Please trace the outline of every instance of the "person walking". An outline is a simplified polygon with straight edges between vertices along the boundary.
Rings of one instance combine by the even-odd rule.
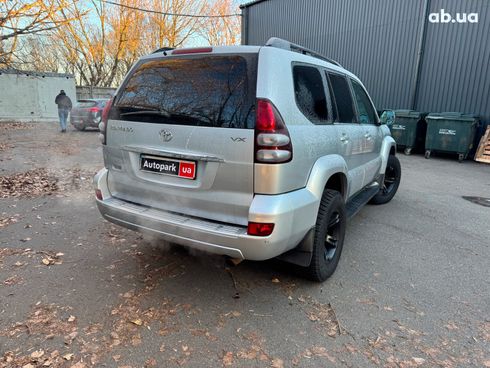
[[[64,90],[61,90],[59,94],[56,97],[55,102],[58,106],[58,113],[60,121],[61,131],[63,133],[65,133],[67,124],[68,115],[72,108],[72,104],[71,100],[66,94]]]

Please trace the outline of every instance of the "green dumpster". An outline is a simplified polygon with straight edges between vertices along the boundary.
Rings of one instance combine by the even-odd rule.
[[[425,158],[429,158],[432,151],[458,154],[458,158],[460,162],[466,159],[473,145],[476,132],[479,125],[479,119],[476,115],[453,112],[445,112],[443,113],[432,113],[426,116],[427,127],[427,131],[425,143]]]
[[[419,149],[423,153],[425,139],[426,125],[424,118],[427,114],[411,110],[395,110],[395,122],[390,126],[391,134],[397,144],[397,147],[403,148],[406,155],[409,155],[413,149]]]

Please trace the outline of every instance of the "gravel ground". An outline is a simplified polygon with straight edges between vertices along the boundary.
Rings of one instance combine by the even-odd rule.
[[[102,164],[101,149],[95,131],[58,133],[56,124],[0,124],[0,367],[277,367],[490,367],[490,208],[467,201],[462,196],[490,197],[490,166],[469,161],[459,164],[456,159],[400,155],[403,173],[400,189],[393,201],[383,206],[367,206],[349,223],[342,258],[335,275],[322,285],[298,278],[281,262],[243,262],[237,266],[228,266],[222,257],[190,251],[115,226],[103,220],[94,204],[91,177]]]

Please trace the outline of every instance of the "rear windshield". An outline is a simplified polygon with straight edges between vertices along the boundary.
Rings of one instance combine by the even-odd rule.
[[[96,106],[97,102],[95,101],[78,101],[76,105],[76,107],[83,108],[92,107]]]
[[[253,54],[169,58],[147,61],[139,65],[127,80],[118,94],[114,107],[111,111],[111,118],[123,120],[154,123],[231,128],[254,128],[255,112],[255,98],[257,55]]]

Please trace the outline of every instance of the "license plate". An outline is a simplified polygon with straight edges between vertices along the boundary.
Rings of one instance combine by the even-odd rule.
[[[140,168],[143,172],[144,171],[166,175],[175,176],[192,180],[195,179],[196,171],[196,163],[193,161],[188,161],[165,158],[155,156],[151,156],[141,155]]]

